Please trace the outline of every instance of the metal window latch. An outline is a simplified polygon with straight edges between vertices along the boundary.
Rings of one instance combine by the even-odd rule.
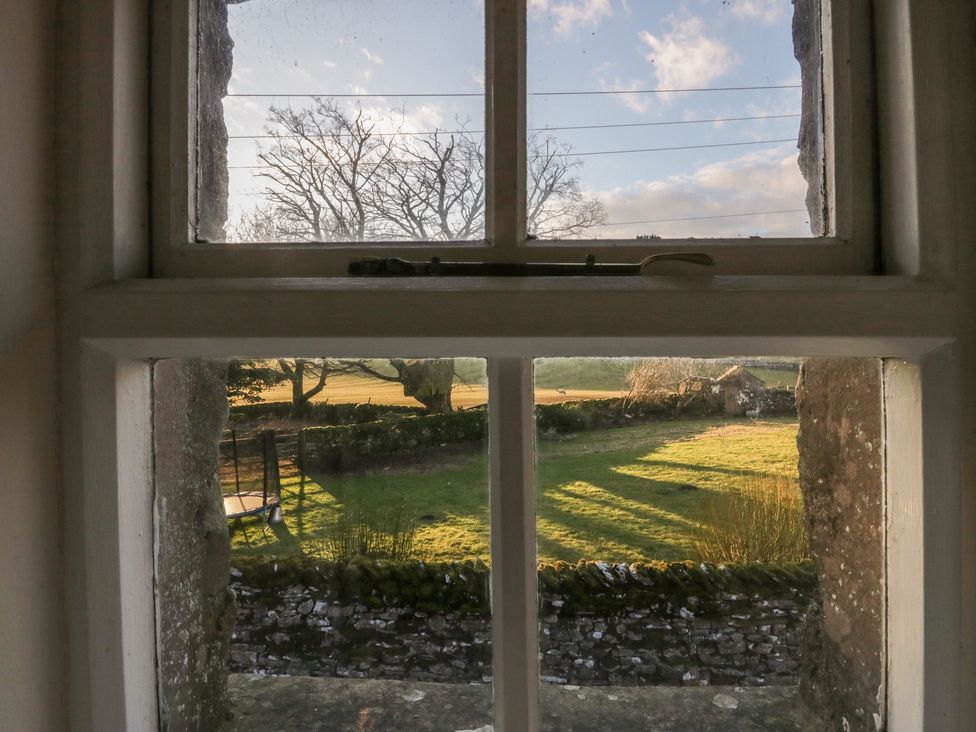
[[[444,262],[437,256],[428,261],[412,261],[399,258],[366,258],[349,261],[348,275],[359,277],[431,277],[444,276],[463,277],[468,276],[491,277],[609,276],[648,276],[653,274],[653,264],[663,261],[677,261],[706,266],[714,265],[714,258],[709,254],[697,252],[669,252],[650,255],[637,264],[623,264],[615,263],[597,264],[595,255],[589,254],[583,263]]]

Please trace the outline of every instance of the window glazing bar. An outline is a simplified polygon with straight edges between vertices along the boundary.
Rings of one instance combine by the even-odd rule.
[[[493,652],[494,729],[498,732],[532,732],[538,729],[538,691],[539,685],[535,508],[535,443],[532,360],[525,358],[493,358],[488,361],[491,542],[491,576]]]
[[[513,248],[526,241],[526,0],[486,0],[486,170],[487,182],[486,205],[486,236],[489,242],[499,248]]]

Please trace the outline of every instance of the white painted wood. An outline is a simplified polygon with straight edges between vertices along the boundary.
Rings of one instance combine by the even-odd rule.
[[[823,275],[856,273],[854,248],[846,242],[829,238],[804,240],[786,239],[750,240],[661,240],[651,244],[628,241],[533,242],[517,248],[489,247],[481,243],[378,243],[359,245],[267,244],[223,246],[206,244],[174,245],[164,255],[154,255],[154,272],[159,276],[175,278],[199,277],[344,276],[351,260],[374,256],[424,260],[437,255],[444,261],[583,262],[588,254],[594,254],[599,262],[637,263],[652,254],[687,249],[712,254],[717,264],[708,270],[716,274]]]
[[[152,156],[152,187],[155,194],[152,210],[152,271],[154,276],[171,276],[178,271],[181,260],[180,252],[194,239],[196,199],[196,186],[190,183],[196,180],[196,85],[190,81],[196,78],[197,0],[159,0],[152,5],[152,102],[154,111],[151,130]]]
[[[884,364],[885,404],[886,540],[887,640],[887,696],[888,729],[892,732],[909,732],[923,729],[925,654],[925,636],[921,626],[901,621],[910,617],[923,618],[925,609],[924,595],[921,591],[924,575],[923,529],[922,460],[922,436],[921,371],[917,364],[890,359]]]
[[[489,243],[508,252],[525,241],[526,217],[526,100],[525,96],[526,0],[486,0],[486,155],[486,236]]]
[[[82,423],[87,428],[81,433],[82,470],[74,489],[83,491],[83,513],[69,520],[81,522],[83,539],[84,606],[87,619],[88,677],[92,702],[87,720],[73,716],[73,728],[97,730],[153,730],[157,723],[155,655],[155,612],[153,584],[153,538],[151,472],[151,398],[149,364],[120,361],[97,349],[87,348],[82,353]]]
[[[539,683],[535,509],[535,431],[533,407],[532,360],[515,358],[491,358],[488,363],[489,395],[489,436],[491,503],[491,565],[493,652],[493,693],[494,729],[499,732],[532,732],[538,728],[538,687]]]
[[[881,206],[885,214],[881,221],[884,269],[889,274],[912,275],[920,273],[918,189],[918,172],[916,167],[914,77],[909,9],[910,0],[892,0],[876,4],[875,11],[877,45],[878,113],[879,119],[878,142],[882,152],[879,160],[881,179],[889,184],[881,187]]]
[[[825,34],[825,78],[832,80],[826,95],[829,197],[836,237],[820,239],[720,240],[665,240],[637,245],[634,240],[596,240],[565,242],[527,242],[526,237],[526,0],[486,1],[486,228],[487,248],[483,242],[382,243],[213,245],[193,242],[195,159],[195,92],[195,0],[165,0],[154,7],[154,126],[153,133],[154,187],[159,196],[154,209],[153,274],[172,277],[339,276],[345,273],[349,259],[365,256],[440,257],[445,260],[522,261],[580,261],[591,252],[604,262],[638,262],[650,254],[688,247],[717,255],[716,273],[729,274],[865,274],[873,272],[876,258],[873,125],[871,53],[868,0],[839,4],[826,28],[836,28],[836,40]],[[824,0],[828,17],[831,2]]]
[[[593,282],[562,279],[534,283],[509,280],[500,282],[336,281],[131,282],[98,289],[83,297],[76,315],[91,338],[155,338],[180,352],[157,351],[151,355],[189,355],[179,341],[212,356],[218,337],[273,345],[305,339],[321,352],[337,352],[341,342],[356,344],[374,354],[383,338],[401,345],[384,352],[413,353],[412,342],[447,355],[485,355],[485,348],[497,349],[498,354],[554,355],[581,340],[589,350],[636,354],[664,347],[683,353],[703,347],[694,340],[711,339],[708,348],[724,348],[745,337],[764,347],[796,352],[800,341],[838,341],[860,339],[864,355],[898,355],[897,338],[937,342],[956,326],[955,295],[920,283],[877,278],[862,282],[813,279],[799,282],[743,278],[699,283],[677,278],[628,283],[609,278],[594,290]]]
[[[885,368],[887,512],[888,669],[887,700],[889,730],[896,731],[967,729],[965,718],[960,716],[961,698],[954,693],[962,668],[957,647],[961,622],[973,622],[960,616],[961,542],[959,477],[958,391],[951,345],[929,352],[916,362],[888,361]]]
[[[143,361],[116,361],[116,404],[125,406],[116,408],[117,470],[119,585],[123,590],[121,594],[121,633],[126,725],[126,730],[149,730],[155,728],[158,718],[157,699],[155,584],[153,571],[145,568],[153,566],[155,553],[152,421],[152,377],[149,362]]]
[[[876,183],[877,149],[876,145],[874,48],[871,27],[873,3],[869,0],[823,0],[823,58],[825,146],[829,232],[852,245],[852,270],[859,274],[870,274],[878,271],[880,249],[876,227],[878,204]]]
[[[922,482],[924,583],[921,587],[925,604],[924,615],[920,618],[924,636],[925,672],[917,681],[924,684],[924,709],[923,730],[971,729],[975,720],[960,715],[964,695],[969,697],[971,690],[960,680],[964,664],[972,665],[972,661],[959,653],[961,624],[972,625],[976,618],[961,616],[961,560],[963,551],[961,517],[963,502],[963,486],[960,481],[960,449],[971,453],[971,446],[960,444],[961,395],[965,394],[964,382],[960,379],[955,362],[955,345],[948,345],[922,356],[922,417],[920,431],[922,435]]]
[[[141,96],[140,9],[121,0],[83,0],[60,4],[61,84],[58,213],[62,307],[66,623],[70,633],[68,710],[74,729],[123,729],[130,720],[152,717],[154,690],[145,671],[152,652],[142,620],[122,623],[123,608],[145,612],[145,581],[152,569],[119,522],[137,514],[146,496],[120,501],[118,488],[138,471],[138,460],[120,467],[119,452],[132,449],[119,434],[120,424],[139,425],[140,392],[117,388],[117,375],[128,369],[84,345],[86,339],[120,359],[153,357],[321,353],[526,356],[638,354],[713,355],[733,353],[897,356],[919,360],[921,374],[889,368],[887,393],[898,419],[887,416],[887,442],[921,458],[889,494],[889,549],[900,540],[888,569],[900,601],[889,602],[890,709],[895,729],[971,729],[976,672],[973,626],[976,565],[976,466],[973,392],[957,390],[953,374],[976,374],[976,259],[973,192],[974,13],[971,0],[874,2],[882,127],[877,138],[881,195],[876,212],[888,274],[927,275],[929,282],[903,278],[666,278],[637,282],[380,282],[247,280],[258,274],[334,274],[345,254],[251,249],[231,262],[211,249],[157,261],[159,275],[210,274],[241,280],[100,284],[141,273],[138,261],[146,252],[137,172],[148,167],[149,137],[138,129],[145,102]],[[774,263],[781,274],[826,273],[829,261],[858,272],[849,245],[788,247],[695,241],[696,248],[718,247],[721,273],[741,273]],[[155,67],[156,79],[175,84],[164,93],[179,101],[183,50],[175,45],[171,57]],[[922,561],[925,608],[902,596],[895,575],[909,576]],[[874,174],[850,176],[860,212]],[[171,210],[173,188],[155,190],[152,210]],[[599,257],[638,258],[622,247]],[[958,346],[923,357],[953,339]],[[131,564],[122,554],[134,546]]]
[[[149,253],[147,124],[148,110],[146,59],[148,55],[148,13],[145,0],[90,0],[64,4],[59,24],[60,83],[62,95],[59,122],[60,150],[57,185],[59,238],[82,232],[86,235],[72,240],[73,246],[60,248],[58,266],[62,295],[115,278],[147,276]]]
[[[917,200],[918,252],[920,272],[925,277],[949,281],[954,278],[960,261],[959,250],[973,245],[973,230],[976,225],[976,171],[970,161],[976,159],[976,97],[974,93],[973,70],[976,66],[976,51],[973,4],[971,0],[954,0],[938,3],[910,0],[910,40],[911,74],[915,81],[912,110],[915,114],[906,126],[913,138],[909,151],[915,154],[914,171]]]

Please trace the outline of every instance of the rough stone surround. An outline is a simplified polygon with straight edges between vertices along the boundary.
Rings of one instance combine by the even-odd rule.
[[[798,436],[800,486],[803,493],[806,523],[821,592],[808,629],[800,687],[805,700],[841,728],[857,732],[874,732],[883,727],[884,569],[883,391],[881,363],[878,359],[807,359],[803,365],[797,391],[800,425]]]
[[[397,730],[444,732],[493,732],[492,688],[484,684],[443,684],[409,681],[231,675],[229,680],[232,718],[223,729],[239,732],[267,732],[271,730],[301,730],[305,732],[375,732]],[[800,702],[795,687],[726,687],[722,688],[546,685],[539,690],[539,732],[605,732],[609,730],[670,732],[825,732],[837,729],[822,725]]]
[[[234,614],[233,597],[225,581],[231,565],[228,530],[217,474],[217,442],[227,416],[225,364],[194,360],[161,360],[154,365],[154,433],[156,508],[158,532],[156,554],[157,620],[160,720],[160,730],[213,729],[224,717],[228,646]]]
[[[798,654],[803,622],[814,588],[780,588],[774,593],[726,593],[705,599],[690,596],[680,605],[661,595],[643,607],[605,613],[563,612],[563,598],[545,597],[541,614],[542,679],[551,683],[696,685],[733,684],[750,686],[795,684],[797,680]],[[490,620],[480,613],[423,613],[409,607],[370,608],[358,602],[333,602],[327,589],[293,584],[269,603],[267,594],[236,579],[231,585],[237,594],[237,615],[230,662],[232,672],[487,683],[491,679]]]

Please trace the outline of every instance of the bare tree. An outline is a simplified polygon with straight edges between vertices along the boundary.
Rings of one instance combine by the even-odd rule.
[[[582,166],[582,160],[572,158],[572,147],[548,135],[544,137],[535,132],[529,139],[527,220],[529,233],[537,238],[557,239],[577,236],[585,231],[606,221],[606,214],[602,204],[596,199],[585,196],[573,171]]]
[[[411,133],[392,128],[388,120],[370,114],[359,105],[349,112],[333,98],[315,98],[311,109],[271,108],[267,132],[274,142],[257,154],[263,166],[257,175],[268,183],[262,194],[265,204],[244,215],[232,231],[237,240],[329,241],[422,240],[469,240],[484,236],[485,178],[484,138],[468,131],[460,120],[455,132]],[[568,145],[538,135],[530,137],[528,155],[529,182],[528,229],[533,236],[547,239],[574,236],[606,220],[602,203],[585,195],[574,172],[582,165]]]
[[[434,414],[448,413],[453,410],[452,399],[453,384],[456,376],[454,359],[446,358],[434,359],[389,359],[389,364],[396,374],[385,373],[375,368],[370,362],[362,360],[357,361],[347,360],[340,361],[346,368],[386,381],[402,384],[404,395],[415,399],[425,406],[428,412]]]
[[[271,147],[257,155],[265,167],[257,175],[270,181],[263,194],[271,206],[269,210],[278,221],[279,230],[290,232],[291,238],[319,241],[365,240],[375,222],[370,200],[393,151],[392,138],[376,135],[376,122],[370,119],[361,108],[350,115],[332,98],[316,98],[312,109],[271,108],[271,119],[278,124],[267,131],[275,139]]]
[[[350,371],[342,362],[324,358],[310,359],[298,358],[292,359],[278,358],[277,362],[283,376],[282,380],[286,380],[291,384],[292,396],[291,418],[298,418],[306,415],[312,398],[322,392],[326,385],[328,377],[334,374]],[[306,389],[306,378],[311,379],[311,386]]]
[[[629,389],[624,401],[624,405],[651,401],[658,395],[676,391],[681,381],[691,376],[699,376],[712,378],[721,374],[724,367],[708,360],[683,357],[645,359],[635,364],[628,372],[626,377]]]
[[[484,230],[484,212],[485,190],[484,157],[481,145],[466,132],[450,134],[435,131],[418,140],[404,137],[395,144],[394,153],[386,158],[380,185],[375,190],[371,202],[379,217],[389,225],[390,238],[405,238],[415,240],[467,240],[480,236]]]

